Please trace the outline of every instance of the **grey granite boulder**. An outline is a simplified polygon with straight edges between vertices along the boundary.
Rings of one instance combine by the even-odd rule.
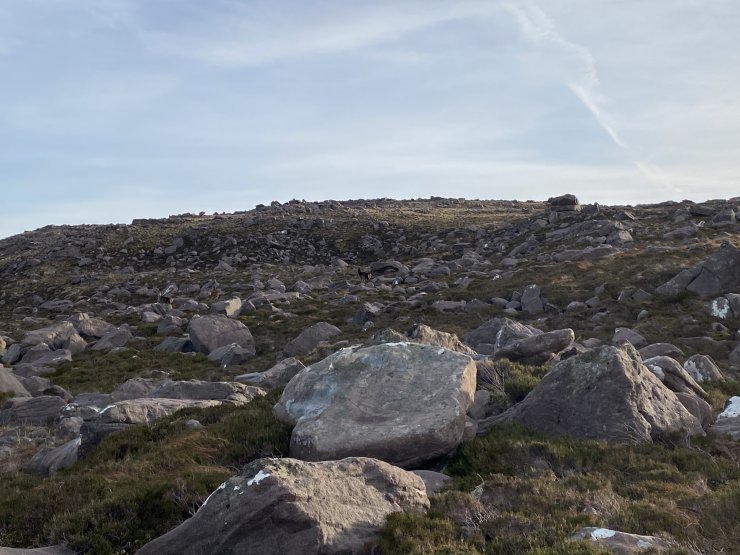
[[[326,341],[340,334],[340,329],[326,322],[319,322],[304,329],[296,338],[289,342],[283,347],[282,352],[285,357],[292,357],[301,356],[307,354],[317,347],[319,343]]]
[[[62,470],[70,467],[76,463],[78,458],[78,450],[82,440],[78,437],[69,441],[62,445],[54,448],[44,447],[34,455],[28,465],[28,470],[40,476],[48,476]]]
[[[9,399],[0,411],[0,425],[28,423],[33,424],[47,425],[57,420],[60,416],[62,409],[68,405],[64,400],[56,396],[41,396],[37,397],[17,397]]]
[[[496,423],[516,422],[548,435],[564,435],[615,442],[633,442],[648,441],[675,433],[687,436],[704,434],[700,423],[642,362],[638,352],[629,343],[618,347],[608,346],[569,358],[555,365],[525,399],[501,414],[479,422],[479,435],[485,434]]]
[[[448,453],[462,441],[466,420],[466,413],[473,400],[476,383],[476,365],[469,356],[441,348],[410,343],[399,343],[363,347],[345,348],[302,371],[291,380],[275,408],[275,414],[279,420],[295,425],[291,439],[291,456],[307,460],[326,460],[352,456],[371,456],[404,467],[413,468]]]
[[[723,379],[723,375],[712,358],[706,355],[701,354],[697,354],[690,357],[684,363],[683,367],[696,382],[701,382],[709,380],[718,380]]]
[[[193,317],[188,327],[190,340],[196,352],[207,354],[220,347],[234,343],[253,353],[255,350],[253,337],[247,326],[237,320],[230,319],[222,315],[207,315],[200,317]]]
[[[92,349],[97,351],[104,350],[109,350],[125,346],[133,337],[131,331],[125,327],[118,328],[114,328],[105,333],[93,346]]]
[[[297,358],[289,358],[282,360],[265,372],[257,372],[244,374],[234,377],[235,381],[258,387],[264,389],[274,389],[286,386],[296,374],[306,367]]]

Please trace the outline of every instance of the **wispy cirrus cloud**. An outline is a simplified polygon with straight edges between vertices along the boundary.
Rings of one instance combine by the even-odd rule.
[[[513,15],[526,39],[531,42],[554,50],[561,56],[560,68],[565,85],[575,95],[614,144],[627,154],[636,168],[649,180],[670,191],[680,193],[681,189],[672,181],[667,178],[667,174],[656,165],[645,162],[623,138],[617,130],[613,119],[607,107],[609,100],[603,89],[598,72],[596,59],[588,48],[566,38],[560,31],[552,19],[532,0],[506,0],[503,5]]]

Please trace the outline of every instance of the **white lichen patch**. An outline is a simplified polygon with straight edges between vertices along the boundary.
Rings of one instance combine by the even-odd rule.
[[[714,316],[721,319],[725,319],[728,317],[730,310],[730,304],[728,300],[723,297],[715,299],[710,303],[710,313]]]
[[[691,376],[695,381],[700,382],[704,381],[704,377],[700,371],[695,361],[689,360],[684,364],[684,368]]]
[[[602,528],[597,528],[591,531],[591,535],[592,539],[596,540],[603,539],[607,539],[612,537],[617,533],[613,530]]]
[[[259,484],[261,481],[270,476],[270,474],[268,473],[263,472],[263,470],[260,470],[254,477],[247,482],[247,486],[251,486],[255,484]]]
[[[641,549],[649,549],[653,547],[653,544],[647,541],[641,539],[637,541],[637,547]]]
[[[665,379],[665,374],[663,370],[660,366],[654,365],[650,365],[649,368],[652,373],[659,379],[662,381],[666,380]]]
[[[734,396],[729,399],[728,405],[718,417],[718,419],[725,418],[729,418],[740,417],[740,397]]]

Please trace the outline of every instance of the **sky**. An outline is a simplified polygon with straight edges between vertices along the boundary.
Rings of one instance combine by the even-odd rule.
[[[582,203],[633,204],[688,199],[699,201],[740,195],[740,2],[733,0],[1,0],[0,5],[0,238],[51,224],[128,223],[133,219],[191,212],[234,212],[272,201],[434,196],[497,199],[540,200],[563,193],[575,193]]]

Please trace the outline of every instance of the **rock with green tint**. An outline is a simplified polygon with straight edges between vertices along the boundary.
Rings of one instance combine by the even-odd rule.
[[[303,370],[287,385],[275,409],[278,420],[295,425],[291,440],[291,456],[306,460],[330,460],[350,456],[366,456],[376,458],[407,468],[414,468],[450,452],[462,441],[467,411],[473,400],[476,383],[476,364],[469,356],[439,347],[407,343],[393,343],[364,347],[346,348]]]

